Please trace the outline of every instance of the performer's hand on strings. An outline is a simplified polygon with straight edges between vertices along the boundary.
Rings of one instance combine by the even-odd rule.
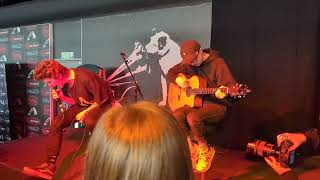
[[[178,76],[175,81],[178,85],[179,86],[183,88],[187,88],[188,86],[188,82],[186,78],[187,77],[182,76]]]
[[[229,94],[227,94],[223,92],[222,91],[220,88],[227,88],[225,86],[221,86],[216,90],[215,95],[218,99],[223,99]]]

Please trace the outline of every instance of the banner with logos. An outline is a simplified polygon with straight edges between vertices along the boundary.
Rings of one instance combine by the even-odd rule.
[[[0,93],[2,88],[1,84],[2,82],[7,85],[3,89],[7,90],[6,95],[3,96],[6,105],[0,111],[0,117],[7,115],[5,122],[6,132],[0,131],[0,141],[4,141],[22,137],[36,135],[42,133],[42,129],[48,124],[50,115],[50,90],[46,85],[37,81],[33,80],[34,68],[37,63],[41,60],[51,58],[52,56],[52,24],[41,24],[39,25],[26,26],[4,29],[0,29],[0,62],[2,64],[0,73],[4,73],[4,78],[0,75]],[[2,113],[2,110],[7,113]]]

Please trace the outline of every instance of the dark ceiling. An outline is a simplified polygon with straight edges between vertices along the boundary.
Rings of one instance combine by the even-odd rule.
[[[0,0],[0,7],[5,6],[7,6],[15,4],[24,2],[28,1],[32,1],[30,0]]]
[[[213,1],[211,0],[0,0],[0,28],[5,28],[26,25],[53,22],[75,19],[79,19],[85,17],[91,17],[131,11],[136,11],[156,8],[169,7],[183,5],[183,6],[200,3],[206,1]]]

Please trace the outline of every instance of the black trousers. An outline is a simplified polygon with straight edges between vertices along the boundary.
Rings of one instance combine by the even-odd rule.
[[[220,105],[221,104],[210,103],[206,103],[200,108],[194,108],[186,106],[180,108],[173,112],[173,115],[179,123],[180,125],[187,134],[188,135],[190,135],[190,130],[196,141],[205,142],[206,140],[206,128],[204,122],[204,120],[209,121],[212,123],[216,123],[222,120],[225,116],[226,110],[226,106]]]
[[[62,113],[53,118],[48,136],[47,145],[47,153],[48,159],[52,156],[58,156],[59,154],[62,142],[63,129],[68,127],[73,123],[77,122],[77,120],[75,120],[77,114],[87,108],[79,105],[73,105]],[[88,112],[83,122],[84,122],[86,127],[92,132],[97,122],[103,113],[107,111],[111,106],[111,104],[105,103],[103,105],[96,107]]]

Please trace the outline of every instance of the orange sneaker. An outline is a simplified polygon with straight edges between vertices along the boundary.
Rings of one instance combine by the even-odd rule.
[[[198,144],[192,142],[192,141],[189,136],[187,139],[189,147],[191,160],[192,160],[192,167],[194,171],[195,171],[198,158]]]
[[[213,158],[215,154],[215,150],[214,148],[207,145],[201,146],[199,144],[199,152],[198,161],[196,165],[196,171],[201,172],[205,172],[210,169]]]
[[[23,170],[24,173],[30,176],[36,177],[40,177],[46,179],[52,179],[53,176],[56,169],[56,166],[54,164],[50,163],[44,163],[40,165],[33,168],[29,167],[24,167]]]

